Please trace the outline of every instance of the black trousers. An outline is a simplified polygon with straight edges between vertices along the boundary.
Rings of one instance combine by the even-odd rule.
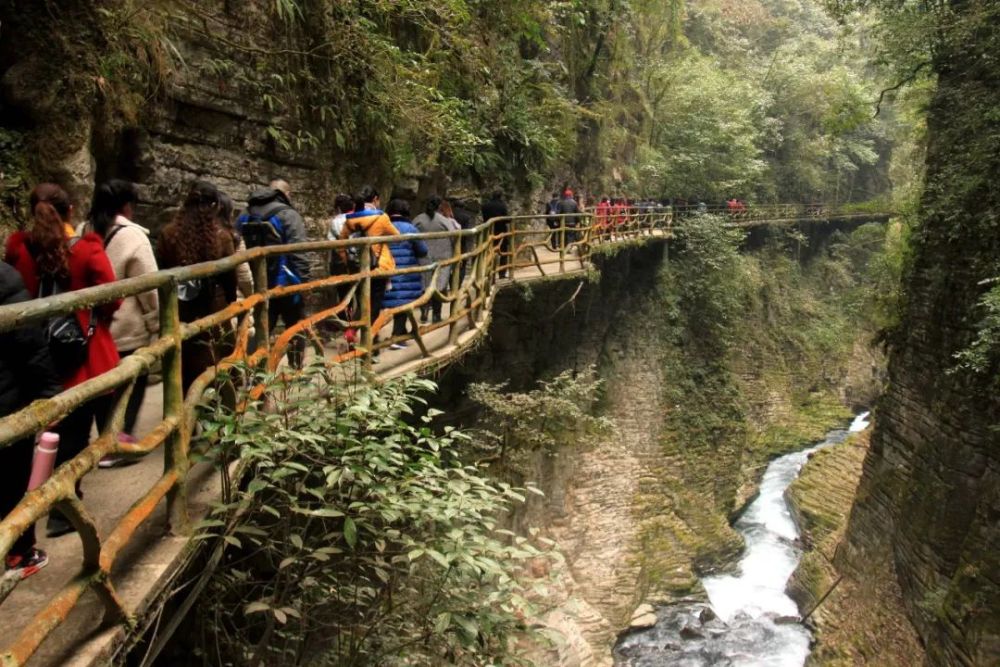
[[[279,317],[287,329],[305,318],[305,304],[300,296],[287,296],[271,300],[268,305],[269,325],[269,330],[273,332]],[[297,334],[289,344],[287,355],[290,363],[294,368],[299,369],[303,367],[306,342],[305,335]]]
[[[126,408],[122,432],[135,436],[134,430],[138,419],[139,412],[144,400],[148,385],[148,375],[144,374],[137,378]],[[121,359],[125,359],[135,351],[128,351],[126,352],[120,352]],[[107,419],[106,415],[103,419]]]
[[[407,313],[402,312],[400,313],[396,313],[393,317],[392,337],[408,334],[408,318]]]
[[[550,240],[551,238],[551,244],[554,249],[557,249],[561,247],[561,235],[559,231],[560,223],[559,219],[547,219],[546,223],[551,231]]]
[[[98,430],[103,428],[114,404],[115,394],[108,394],[96,398],[74,410],[61,421],[52,431],[60,435],[60,441],[55,463],[57,467],[72,459],[86,448],[90,441],[91,431],[96,421]],[[77,495],[82,497],[79,481],[76,486]]]
[[[30,477],[34,446],[33,438],[26,438],[0,450],[0,519],[4,518],[13,510],[23,497],[26,492]],[[33,524],[15,541],[10,550],[10,554],[23,554],[35,545],[35,528]]]
[[[388,284],[388,278],[371,278],[371,320],[373,324],[383,309],[383,304]],[[372,331],[373,339],[377,337],[378,331]]]

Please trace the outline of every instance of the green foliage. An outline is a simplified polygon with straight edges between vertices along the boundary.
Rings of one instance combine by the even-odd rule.
[[[519,568],[541,554],[524,539],[498,528],[498,518],[525,498],[517,488],[488,480],[479,467],[462,464],[458,455],[470,438],[448,427],[438,436],[428,426],[437,411],[423,411],[421,395],[435,390],[431,382],[410,378],[376,387],[334,385],[323,368],[313,368],[299,379],[264,378],[278,412],[253,402],[243,416],[213,415],[206,423],[205,436],[216,441],[222,453],[238,454],[250,481],[203,523],[200,539],[222,539],[226,553],[197,610],[201,652],[212,664],[433,665],[491,665],[511,663],[510,638],[525,631],[521,620],[531,610],[515,575]]]
[[[345,3],[311,3],[275,0],[272,13],[260,20],[272,23],[270,46],[251,35],[219,42],[205,27],[205,12],[186,1],[168,19],[179,34],[205,38],[215,54],[202,62],[200,74],[226,87],[235,85],[267,106],[272,121],[266,137],[278,152],[333,150],[339,162],[363,165],[367,175],[393,179],[406,175],[459,174],[523,188],[537,184],[558,160],[567,160],[573,147],[575,110],[548,68],[539,59],[544,24],[550,15],[544,3],[518,0],[484,4],[471,0],[434,0],[430,2],[373,2],[361,7]],[[209,15],[214,24],[224,25],[225,15]]]
[[[738,250],[745,234],[741,230],[727,226],[724,219],[715,216],[700,215],[687,218],[675,228],[676,242],[676,265],[672,267],[673,277],[676,287],[677,301],[668,312],[668,317],[685,319],[684,329],[691,338],[684,341],[698,348],[704,347],[704,358],[722,360],[722,353],[733,339],[737,319],[742,316],[740,297],[742,276],[740,274],[741,258]]]
[[[603,384],[593,367],[580,375],[568,370],[547,381],[539,381],[539,388],[526,392],[506,392],[504,384],[494,385],[483,383],[470,385],[469,397],[483,408],[481,420],[483,438],[478,444],[484,451],[485,457],[499,466],[500,470],[524,474],[528,472],[531,455],[538,452],[554,457],[563,446],[585,447],[597,444],[600,438],[612,431],[613,423],[606,418],[592,416],[591,411],[598,398]]]
[[[955,355],[958,364],[957,368],[992,378],[994,386],[1000,383],[1000,283],[1000,279],[992,279],[994,286],[985,293],[978,304],[981,315],[976,325],[976,337],[970,345]]]
[[[872,86],[864,68],[860,39],[835,24],[812,0],[738,2],[731,0],[714,0],[696,3],[670,2],[626,3],[613,32],[612,47],[598,75],[606,85],[606,94],[593,108],[599,115],[599,160],[590,174],[599,187],[617,186],[630,193],[721,199],[735,194],[752,199],[792,201],[845,201],[869,199],[888,187],[878,158],[888,143],[886,127],[871,115]]]

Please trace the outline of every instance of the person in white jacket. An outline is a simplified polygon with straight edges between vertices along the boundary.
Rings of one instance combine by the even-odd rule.
[[[77,233],[94,232],[103,238],[105,249],[118,279],[130,278],[157,271],[157,264],[149,238],[149,231],[131,220],[138,195],[134,184],[122,180],[112,179],[96,187],[89,220],[78,228]],[[125,358],[138,349],[151,343],[159,331],[159,308],[157,291],[153,290],[142,294],[125,298],[120,308],[115,312],[111,326],[111,333],[121,358]],[[123,428],[118,441],[135,442],[134,430],[148,382],[148,376],[144,375],[137,379],[126,409]],[[135,460],[110,456],[101,460],[99,467],[112,467],[129,463]],[[103,423],[106,416],[99,416],[99,423]]]

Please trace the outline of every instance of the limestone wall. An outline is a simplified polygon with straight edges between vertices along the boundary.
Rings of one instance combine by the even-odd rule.
[[[848,534],[847,563],[856,566],[881,558],[892,559],[909,613],[926,647],[931,664],[988,665],[1000,662],[1000,388],[997,379],[997,340],[986,346],[992,361],[979,372],[959,367],[956,355],[972,343],[985,310],[978,304],[1000,271],[1000,233],[997,225],[1000,197],[994,178],[1000,169],[996,138],[1000,93],[1000,70],[995,61],[1000,35],[984,25],[943,41],[933,63],[937,76],[937,89],[929,111],[927,174],[919,228],[914,233],[913,265],[905,285],[907,298],[900,326],[893,332],[888,389],[879,405],[874,432]],[[977,25],[979,4],[952,3],[957,25]]]

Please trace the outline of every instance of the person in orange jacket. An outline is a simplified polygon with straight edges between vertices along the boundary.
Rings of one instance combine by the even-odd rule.
[[[367,237],[400,236],[399,232],[391,222],[388,216],[379,208],[380,200],[378,191],[373,186],[365,186],[355,198],[355,212],[346,215],[345,221],[340,233],[340,239],[347,239],[357,231]],[[395,270],[396,266],[391,250],[386,244],[373,244],[370,249],[371,269],[383,274]],[[373,275],[371,281],[370,299],[372,323],[376,320],[382,309],[385,294],[389,286],[390,277]],[[347,249],[340,249],[341,260],[347,263]],[[378,331],[372,333],[377,338]]]

